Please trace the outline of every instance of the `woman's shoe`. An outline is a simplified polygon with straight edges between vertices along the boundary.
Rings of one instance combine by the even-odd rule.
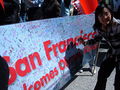
[[[82,73],[83,71],[83,69],[80,69],[79,72]]]

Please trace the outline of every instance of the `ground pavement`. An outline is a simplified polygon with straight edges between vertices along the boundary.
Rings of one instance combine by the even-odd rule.
[[[81,73],[77,72],[72,80],[65,85],[61,90],[94,90],[95,85],[97,80],[97,78],[99,67],[96,67],[97,71],[97,72],[93,77],[92,74],[88,71],[87,70],[88,65],[86,65],[85,68],[86,68],[85,72]],[[106,85],[106,90],[114,90],[114,85],[113,87],[115,72],[115,70],[114,70],[111,75],[108,79],[107,86]]]

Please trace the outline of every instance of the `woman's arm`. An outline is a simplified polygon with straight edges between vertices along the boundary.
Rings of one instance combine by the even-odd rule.
[[[102,36],[98,35],[97,34],[94,38],[87,41],[86,44],[91,45],[92,45],[102,40]]]

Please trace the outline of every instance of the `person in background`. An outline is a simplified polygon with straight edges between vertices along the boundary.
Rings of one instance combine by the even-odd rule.
[[[60,17],[61,9],[59,2],[56,0],[44,0],[40,6],[33,6],[29,8],[28,8],[26,12],[27,12],[27,17],[28,17],[27,21],[37,20],[42,19],[46,19],[51,18]]]
[[[88,63],[89,63],[90,72],[91,72],[93,76],[96,72],[95,65],[95,58],[96,50],[93,50],[87,51],[88,47],[91,48],[91,46],[86,44],[86,43],[83,38],[78,38],[78,42],[81,46],[81,44],[85,45],[83,47],[83,53],[84,51],[83,56],[82,64],[81,66],[80,64],[81,68],[79,71],[81,74],[84,70],[84,66]],[[87,47],[86,48],[86,46],[87,46]],[[85,53],[85,51],[86,51],[86,52]]]
[[[72,3],[71,1],[73,8],[72,7],[73,11],[72,10],[73,14],[74,15],[80,15],[84,14],[84,11],[81,5],[81,4],[80,0],[72,0]]]
[[[73,77],[76,73],[77,71],[78,73],[78,71],[81,67],[80,68],[81,63],[82,65],[83,53],[81,49],[76,47],[76,43],[72,42],[70,42],[67,47],[65,55],[65,59],[67,63],[68,67],[70,71],[71,76]]]
[[[44,19],[49,18],[51,18],[60,17],[61,9],[59,2],[56,0],[44,0],[44,1],[41,7],[42,7],[42,10],[44,15]]]
[[[100,0],[103,2],[104,1],[108,6],[109,4],[109,8],[113,11],[114,17],[120,19],[120,0]]]
[[[95,23],[93,27],[94,29],[97,33],[94,39],[89,40],[85,43],[89,44],[93,44],[102,40],[103,37],[106,41],[107,44],[108,42],[109,47],[108,47],[109,49],[107,53],[107,55],[105,59],[102,63],[99,70],[98,75],[97,82],[95,87],[94,90],[104,90],[106,89],[106,85],[107,79],[110,75],[114,69],[115,67],[116,71],[115,80],[114,84],[114,88],[116,88],[113,90],[120,90],[120,24],[119,20],[115,19],[113,16],[113,14],[110,8],[105,3],[101,2],[98,6],[95,11]]]
[[[9,70],[7,62],[0,56],[0,90],[8,90],[8,86],[9,74]]]
[[[61,5],[60,3],[61,7],[61,17],[66,16],[70,16],[70,10],[71,4],[71,0],[61,0]]]
[[[1,4],[0,7],[0,25],[4,25],[9,24],[18,23],[19,21],[19,5],[13,0],[3,0],[4,5],[4,9]]]
[[[30,21],[37,20],[44,19],[44,15],[42,10],[41,7],[33,7],[26,9],[26,10],[24,14],[23,12],[24,15],[25,19],[26,18],[26,20],[24,21]],[[25,14],[26,12],[26,17],[25,16]]]

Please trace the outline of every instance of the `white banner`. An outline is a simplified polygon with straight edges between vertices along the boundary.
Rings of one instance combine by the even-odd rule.
[[[10,71],[9,86],[9,90],[31,90],[29,89],[36,90],[55,90],[59,89],[65,85],[71,78],[70,71],[67,64],[65,59],[66,55],[67,46],[69,45],[72,40],[81,50],[82,49],[84,48],[80,45],[78,46],[77,39],[77,38],[82,37],[85,39],[89,39],[93,37],[94,36],[94,32],[93,31],[92,26],[94,22],[94,15],[83,15],[79,16],[76,16],[60,18],[42,20],[23,23],[10,25],[2,26],[0,26],[0,55],[4,57],[8,62],[9,67]],[[71,57],[73,54],[68,55]]]

